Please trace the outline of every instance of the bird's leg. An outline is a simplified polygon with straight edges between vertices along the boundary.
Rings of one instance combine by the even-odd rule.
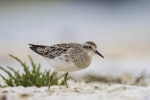
[[[64,80],[66,86],[68,89],[67,79],[68,73],[69,72],[65,73]]]
[[[48,89],[50,92],[50,88],[52,84],[53,78],[56,74],[58,72],[54,71],[49,77],[49,85]]]

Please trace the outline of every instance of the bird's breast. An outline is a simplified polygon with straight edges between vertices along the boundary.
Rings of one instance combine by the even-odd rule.
[[[71,72],[80,70],[80,68],[73,62],[71,60],[60,57],[56,57],[53,59],[46,58],[46,59],[51,66],[52,67],[57,71]]]

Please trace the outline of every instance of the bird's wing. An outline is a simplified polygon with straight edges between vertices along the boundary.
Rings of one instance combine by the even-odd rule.
[[[42,56],[46,57],[51,58],[51,59],[56,57],[57,56],[61,55],[62,53],[66,53],[66,51],[70,48],[69,44],[64,44],[66,43],[62,44],[58,44],[50,46],[39,45],[29,44],[30,45],[30,49],[31,49],[35,52]]]

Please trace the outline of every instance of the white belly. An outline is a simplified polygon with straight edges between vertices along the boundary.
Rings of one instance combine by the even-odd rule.
[[[80,68],[72,62],[71,61],[67,61],[64,59],[60,59],[60,57],[56,57],[53,59],[46,58],[46,59],[51,66],[57,71],[61,71],[68,72],[77,71],[82,69],[84,68]]]

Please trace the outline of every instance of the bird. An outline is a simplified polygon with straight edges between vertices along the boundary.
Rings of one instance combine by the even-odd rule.
[[[96,54],[104,58],[104,57],[101,53],[97,51],[97,46],[95,42],[91,41],[88,41],[82,44],[78,43],[63,43],[55,44],[50,46],[42,45],[28,44],[30,45],[30,49],[34,51],[36,53],[42,56],[47,60],[51,67],[53,67],[55,71],[52,74],[49,78],[50,82],[49,85],[49,89],[50,91],[51,82],[53,78],[53,75],[57,74],[55,73],[61,71],[66,72],[64,79],[66,87],[68,87],[67,81],[67,77],[69,72],[73,72],[75,71],[82,70],[88,67],[91,63],[93,55]]]

